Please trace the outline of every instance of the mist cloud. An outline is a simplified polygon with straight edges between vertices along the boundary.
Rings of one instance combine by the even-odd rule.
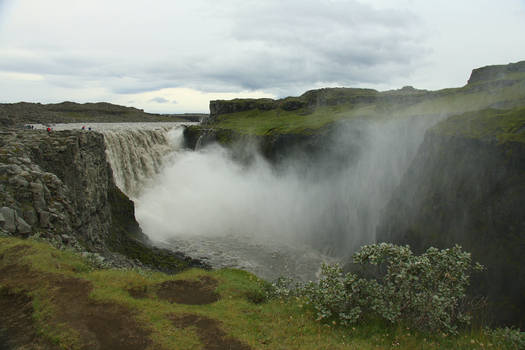
[[[427,118],[400,119],[384,122],[354,122],[339,125],[336,132],[326,139],[327,147],[323,152],[323,157],[312,166],[312,161],[304,158],[302,153],[292,155],[277,167],[266,162],[261,156],[254,152],[252,163],[246,164],[237,162],[226,149],[217,146],[207,147],[198,151],[177,151],[164,165],[161,173],[136,201],[137,217],[145,233],[155,240],[163,240],[183,236],[243,236],[263,243],[278,242],[310,245],[322,252],[340,256],[351,253],[360,246],[375,241],[375,231],[383,209],[414,157],[428,127],[435,124],[442,117],[435,116]],[[249,153],[252,148],[243,145],[242,149]]]

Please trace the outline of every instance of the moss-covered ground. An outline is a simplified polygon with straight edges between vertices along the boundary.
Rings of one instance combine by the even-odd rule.
[[[173,275],[143,270],[96,269],[76,253],[58,250],[43,242],[13,238],[0,238],[0,289],[3,300],[24,305],[19,308],[11,308],[11,314],[1,316],[0,321],[6,318],[12,322],[0,323],[0,345],[40,349],[77,349],[100,348],[123,349],[359,349],[501,349],[479,328],[466,329],[458,336],[419,333],[398,325],[390,325],[372,321],[349,328],[333,324],[323,324],[316,321],[312,310],[301,299],[261,301],[266,282],[247,272],[231,269],[208,271],[192,269]],[[204,302],[189,303],[181,299],[169,299],[169,286],[175,286],[172,295],[192,294],[190,300],[200,300]],[[214,296],[210,299],[199,299],[197,294],[205,292]]]

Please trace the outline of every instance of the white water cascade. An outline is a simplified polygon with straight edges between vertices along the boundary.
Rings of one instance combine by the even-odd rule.
[[[196,151],[181,149],[182,127],[105,131],[108,157],[111,163],[117,184],[135,201],[137,218],[144,232],[153,240],[167,247],[207,261],[214,267],[233,267],[246,269],[270,280],[283,274],[301,281],[314,279],[322,262],[332,262],[344,259],[360,246],[375,241],[375,230],[381,219],[381,212],[415,156],[427,129],[438,121],[439,117],[356,123],[342,129],[328,141],[335,154],[328,153],[317,164],[305,163],[304,159],[291,157],[278,170],[256,153],[251,164],[241,164],[233,160],[229,151],[217,145],[204,147]],[[346,162],[341,162],[341,154],[351,154]]]
[[[148,188],[153,185],[154,177],[159,174],[161,170],[166,157],[181,148],[182,142],[182,125],[171,127],[166,126],[158,128],[128,128],[101,130],[105,138],[106,148],[106,152],[113,171],[115,181],[118,187],[131,198],[135,200]]]

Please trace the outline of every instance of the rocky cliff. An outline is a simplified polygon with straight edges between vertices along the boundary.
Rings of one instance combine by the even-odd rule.
[[[520,62],[507,64],[508,65],[494,65],[482,67],[473,70],[470,77],[468,81],[469,84],[491,81],[505,79],[512,79],[518,77],[525,72],[525,60]]]
[[[151,247],[135,219],[133,203],[115,185],[111,168],[107,162],[103,135],[95,132],[67,131],[48,133],[44,131],[23,130],[25,131],[3,131],[0,140],[0,230],[5,234],[21,236],[37,236],[51,241],[60,246],[69,246],[82,251],[98,252],[108,259],[108,263],[120,266],[140,266],[144,265],[168,271],[174,271],[189,265],[199,265],[199,263],[180,255]]]
[[[512,111],[486,110],[452,117],[428,131],[415,159],[385,210],[382,223],[377,233],[377,240],[411,245],[417,251],[422,251],[431,246],[450,247],[458,243],[466,250],[472,252],[473,259],[485,265],[486,271],[474,277],[471,290],[472,294],[487,296],[489,301],[489,318],[499,323],[525,326],[523,311],[525,307],[525,254],[525,140],[523,133],[525,126],[525,108]]]

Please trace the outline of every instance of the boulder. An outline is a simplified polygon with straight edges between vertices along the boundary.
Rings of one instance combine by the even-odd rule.
[[[4,207],[0,208],[0,214],[1,214],[3,218],[3,222],[0,222],[0,224],[4,230],[5,230],[10,233],[15,233],[16,231],[16,218],[17,216],[15,210],[12,209],[8,207]]]
[[[17,232],[23,234],[28,234],[32,232],[32,228],[31,227],[24,219],[19,216],[17,216],[16,219],[16,224]]]

